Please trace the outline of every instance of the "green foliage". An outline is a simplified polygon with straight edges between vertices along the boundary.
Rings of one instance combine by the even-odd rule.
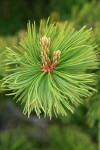
[[[74,29],[66,24],[63,25],[62,29],[59,30],[57,24],[48,24],[48,23],[44,26],[41,22],[38,34],[35,24],[31,26],[29,22],[28,27],[28,31],[25,38],[20,42],[18,47],[16,47],[16,50],[8,48],[8,64],[14,66],[13,71],[15,71],[3,79],[4,83],[3,82],[4,87],[6,86],[9,90],[13,90],[12,95],[14,94],[17,101],[21,101],[25,104],[24,110],[24,114],[28,113],[28,117],[34,109],[39,117],[42,109],[43,113],[44,111],[45,116],[50,116],[51,118],[53,111],[56,115],[59,114],[66,115],[67,113],[64,108],[66,107],[68,111],[74,112],[74,106],[78,106],[78,104],[82,102],[82,97],[86,97],[90,95],[95,89],[89,85],[94,85],[94,78],[93,80],[94,75],[84,72],[88,69],[92,69],[96,68],[96,56],[94,52],[94,49],[96,46],[92,37],[91,36],[91,29],[86,30],[84,26],[79,32]],[[50,38],[51,43],[50,44],[50,58],[52,59],[54,50],[61,50],[61,56],[59,61],[52,73],[46,73],[41,70],[41,65],[40,46],[39,41],[40,43],[40,38],[45,35]]]
[[[57,12],[59,15],[58,19],[61,20],[66,20],[66,18],[69,19],[70,17],[71,11],[71,7],[72,9],[73,5],[76,5],[81,8],[84,4],[84,3],[88,1],[89,0],[83,0],[85,1],[81,0],[69,0],[71,1],[65,0],[64,1],[58,0],[50,0],[50,5],[52,9],[52,12]]]
[[[42,0],[42,1],[22,0],[21,1],[11,0],[3,1],[5,0],[0,0],[0,34],[4,35],[15,34],[20,30],[26,27],[27,20],[29,20],[29,19],[33,21],[34,21],[34,18],[37,22],[42,18],[40,17],[44,18],[42,17],[48,17],[49,15],[50,8],[48,7],[51,7],[48,1]]]
[[[98,122],[100,119],[100,72],[98,69],[97,74],[97,80],[96,89],[99,91],[91,97],[88,108],[87,119],[88,124],[93,127],[97,120]],[[99,67],[100,69],[100,66]]]
[[[5,52],[2,52],[0,55],[0,80],[1,78],[1,77],[5,76],[5,72],[4,61],[6,55]]]
[[[10,74],[4,81],[7,79],[7,81],[4,86],[8,89],[13,93],[15,93],[15,99],[21,101],[25,107],[24,112],[28,112],[29,115],[33,109],[39,114],[39,110],[46,115],[53,116],[56,106],[58,105],[54,103],[61,103],[59,107],[58,113],[62,113],[63,108],[69,116],[65,117],[60,116],[56,119],[53,117],[52,121],[49,122],[49,128],[47,124],[48,119],[43,119],[42,117],[39,121],[35,116],[30,117],[30,119],[27,119],[27,116],[18,116],[20,113],[16,108],[12,106],[12,110],[16,113],[16,116],[14,113],[14,121],[17,117],[18,120],[13,122],[13,127],[17,125],[21,127],[20,131],[13,129],[16,131],[0,131],[0,150],[15,150],[15,146],[17,150],[28,150],[38,150],[36,149],[46,150],[96,150],[98,144],[98,150],[100,146],[100,73],[99,69],[94,70],[90,67],[95,65],[91,62],[91,66],[85,67],[84,71],[79,72],[81,67],[85,65],[80,66],[80,58],[79,63],[73,60],[74,61],[66,66],[63,62],[63,64],[60,63],[63,58],[62,54],[63,54],[65,59],[69,57],[72,61],[73,56],[75,58],[82,54],[82,58],[90,61],[91,59],[88,49],[88,45],[92,47],[91,41],[94,37],[97,44],[99,44],[95,50],[100,52],[100,15],[99,11],[100,7],[100,0],[63,0],[65,1],[57,0],[48,0],[50,1],[42,0],[37,1],[27,0],[22,0],[18,1],[12,0],[0,0],[0,35],[0,58],[0,80],[8,74]],[[59,42],[60,40],[60,48],[65,45],[69,50],[67,54],[61,53],[59,61],[55,69],[52,73],[53,80],[52,85],[53,89],[56,88],[55,85],[54,80],[56,80],[57,89],[55,89],[53,98],[51,96],[51,89],[48,93],[49,87],[48,89],[49,78],[44,78],[49,74],[44,74],[42,78],[37,75],[33,75],[37,72],[33,65],[34,56],[38,56],[36,58],[37,62],[35,66],[41,64],[41,57],[39,41],[40,41],[40,37],[44,36],[45,33],[48,27],[45,30],[46,19],[50,14],[51,18],[51,23],[55,21],[59,21],[59,24],[57,24],[57,33],[53,38],[54,32],[49,26],[48,33],[48,37],[52,38],[50,52],[52,51],[50,58],[52,60],[53,51],[53,47],[55,47],[54,52],[56,49],[56,44],[59,48]],[[0,130],[7,128],[12,128],[12,123],[13,119],[9,117],[6,113],[12,116],[12,111],[9,113],[9,109],[8,104],[6,107],[6,102],[11,101],[13,96],[9,97],[5,96],[1,92],[1,86],[0,89]],[[92,38],[91,35],[90,30],[87,31],[88,35],[84,32],[84,39],[83,36],[83,31],[78,34],[76,30],[74,34],[70,32],[75,29],[72,28],[68,33],[70,37],[68,44],[62,41],[63,37],[63,32],[62,32],[66,19],[68,20],[66,28],[70,25],[79,29],[85,24],[88,28],[93,27]],[[86,70],[91,68],[87,73],[94,73],[97,75],[95,79],[96,83],[95,87],[93,79],[93,86],[98,92],[93,92],[87,87],[88,91],[94,94],[91,96],[86,98],[86,100],[82,94],[82,90],[91,84],[90,81],[91,77],[89,76],[87,81],[86,74]],[[55,93],[59,93],[59,89],[67,93],[63,95],[65,96],[70,106],[72,111],[77,105],[85,99],[85,103],[76,109],[74,115],[69,112],[67,107],[58,98],[54,99]],[[28,19],[29,20],[33,21],[35,18],[37,26],[36,35],[30,36],[30,33],[25,34],[26,23]],[[58,67],[61,66],[63,65],[67,68],[63,68],[63,73],[66,71],[68,75],[65,82],[66,75],[64,78],[65,84],[55,78],[59,75],[57,71],[62,72],[62,69]],[[43,28],[41,29],[41,33],[42,34],[38,35],[38,23],[41,18],[43,18],[42,23]],[[82,48],[78,48],[74,49],[75,45],[79,43],[80,46],[87,44],[82,51]],[[35,95],[41,98],[37,102],[37,103],[33,101]],[[18,44],[19,38],[23,39],[17,48],[12,47]],[[58,42],[56,39],[59,33],[59,30],[61,30]],[[85,73],[84,79],[78,76]],[[93,127],[91,130],[87,125],[87,120],[89,125]],[[69,75],[74,77],[69,82]],[[36,55],[36,53],[34,53],[35,47],[38,51]],[[28,102],[33,105],[28,108]],[[30,138],[26,137],[27,133],[30,134]],[[97,55],[98,61],[100,58],[99,53]],[[2,37],[2,35],[8,35],[7,37]],[[6,47],[9,47],[6,54]],[[7,58],[7,65],[4,64]],[[9,120],[6,126],[5,121]],[[38,102],[42,102],[41,107]],[[9,35],[14,34],[16,36],[9,36]],[[25,134],[21,133],[24,129]],[[28,132],[26,133],[27,127],[28,125]],[[87,117],[86,121],[86,113],[88,112]],[[73,48],[72,52],[69,48]],[[81,53],[79,53],[78,49],[80,49]],[[86,61],[86,65],[90,62]],[[17,30],[20,33],[16,34]],[[67,36],[66,30],[64,33]],[[73,100],[73,93],[75,98]],[[83,39],[85,44],[82,43]],[[69,91],[70,93],[70,100],[69,97]],[[83,50],[84,52],[84,58],[83,56]],[[57,72],[57,75],[53,74]],[[41,125],[43,127],[41,130]],[[39,66],[40,71],[42,72]],[[94,144],[95,141],[96,147]],[[60,51],[63,49],[59,49]],[[73,64],[77,64],[77,66]],[[98,66],[100,67],[100,63]],[[83,82],[85,78],[85,82]],[[25,122],[29,122],[28,124]],[[36,126],[32,124],[36,124]],[[81,44],[80,42],[81,37]]]
[[[5,66],[5,62],[7,57],[6,48],[6,46],[12,47],[10,46],[16,45],[17,41],[17,38],[13,36],[14,37],[9,37],[11,36],[4,38],[6,37],[0,37],[0,78],[6,75],[7,66]]]
[[[91,1],[93,2],[88,2],[84,3],[83,7],[82,8],[81,10],[77,5],[73,6],[72,13],[71,17],[72,19],[75,23],[76,24],[80,25],[78,26],[85,24],[86,26],[86,24],[90,25],[95,23],[93,22],[97,22],[100,18],[100,13],[98,13],[100,8],[100,1],[96,2],[97,1]]]
[[[40,1],[42,0],[35,1],[37,0],[23,0],[19,1],[13,0],[0,0],[0,34],[5,35],[17,34],[16,33],[17,31],[22,29],[26,27],[27,20],[31,20],[32,21],[36,20],[36,22],[40,22],[38,21],[42,18],[46,18],[53,12],[57,12],[59,15],[59,20],[70,19],[71,17],[71,10],[73,6],[74,5],[79,7],[80,9],[84,4],[84,3],[92,0],[62,0],[64,1],[58,0],[50,0],[48,1],[44,0]],[[77,16],[76,17],[77,19]]]
[[[99,22],[95,23],[94,30],[93,34],[94,32],[94,36],[95,38],[97,44],[98,42],[98,50],[100,53],[100,23]]]
[[[92,141],[90,137],[80,129],[77,127],[72,126],[68,127],[63,127],[63,128],[56,126],[52,126],[49,130],[49,138],[51,139],[49,139],[51,146],[50,150],[52,149],[53,150],[62,150],[60,149],[65,150],[96,150],[96,145],[92,143]]]
[[[13,48],[11,47],[17,46],[17,45],[19,41],[19,38],[20,40],[23,36],[24,37],[25,32],[26,31],[22,30],[20,31],[14,36],[6,36],[8,37],[1,36],[0,39],[0,79],[5,76],[7,75],[7,71],[10,66],[8,65],[9,66],[5,65],[6,64],[7,54],[6,47]]]
[[[92,101],[89,107],[88,116],[87,114],[88,123],[91,124],[89,125],[93,127],[95,123],[95,122],[100,120],[100,94],[99,94],[93,98],[95,98],[96,99],[92,99]]]
[[[0,86],[2,84],[2,80],[1,79],[7,75],[7,70],[8,70],[10,66],[7,66],[6,63],[7,55],[6,46],[12,47],[13,45],[17,45],[18,40],[17,36],[12,36],[14,37],[11,36],[7,36],[9,37],[0,37]],[[1,91],[1,86],[0,88],[0,93]]]
[[[99,60],[98,69],[94,72],[96,72],[97,76],[96,88],[98,92],[91,97],[89,102],[88,111],[87,118],[89,124],[91,124],[89,125],[93,127],[97,120],[98,122],[100,119],[100,55],[99,53],[98,55],[98,62]],[[100,54],[100,25],[99,27],[100,24],[98,23],[96,23],[94,27],[94,32],[93,32],[96,42],[97,44],[98,42],[98,46],[97,49]]]
[[[0,132],[0,150],[32,150],[32,145],[30,141],[29,143],[29,141],[26,137],[26,136],[22,134],[22,133],[17,130],[15,131],[4,131]]]

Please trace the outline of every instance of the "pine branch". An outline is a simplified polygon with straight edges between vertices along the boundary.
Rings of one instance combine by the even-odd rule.
[[[68,111],[74,112],[74,108],[78,106],[79,104],[83,102],[83,97],[90,96],[95,89],[93,88],[94,82],[94,74],[85,73],[87,69],[93,69],[97,68],[97,59],[94,50],[96,46],[94,40],[91,35],[91,29],[87,29],[84,27],[78,31],[67,25],[67,23],[64,24],[61,29],[59,29],[57,23],[49,24],[47,20],[47,22],[44,26],[41,21],[39,31],[36,27],[35,23],[31,25],[29,21],[27,28],[28,30],[25,37],[19,44],[19,46],[14,49],[8,48],[8,64],[12,64],[13,68],[13,72],[3,79],[3,87],[8,89],[12,91],[11,95],[15,95],[15,99],[22,102],[24,106],[24,111],[23,109],[24,114],[28,114],[28,118],[33,110],[34,110],[39,117],[42,112],[44,112],[44,116],[48,116],[52,117],[53,114],[57,115],[62,114],[60,115],[66,116]]]

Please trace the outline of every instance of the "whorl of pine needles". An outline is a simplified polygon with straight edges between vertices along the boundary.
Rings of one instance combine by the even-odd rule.
[[[41,20],[39,31],[36,27],[35,23],[31,25],[29,21],[27,28],[28,30],[25,37],[19,44],[19,46],[14,49],[8,48],[8,64],[14,68],[10,70],[9,75],[3,79],[3,86],[12,91],[14,91],[11,94],[16,96],[14,98],[23,103],[24,107],[23,113],[26,114],[28,113],[28,118],[31,112],[35,110],[35,111],[38,116],[42,113],[44,113],[44,116],[48,116],[52,117],[53,114],[58,115],[58,114],[67,115],[68,111],[74,112],[74,108],[77,107],[84,97],[90,96],[95,89],[93,88],[94,82],[94,74],[86,73],[87,70],[96,68],[97,64],[96,59],[96,55],[94,51],[95,46],[94,40],[91,35],[91,29],[87,29],[84,27],[78,31],[65,23],[60,30],[57,23],[49,24],[48,22],[44,25]]]

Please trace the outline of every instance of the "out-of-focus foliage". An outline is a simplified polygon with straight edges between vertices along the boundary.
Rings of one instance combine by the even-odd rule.
[[[33,138],[33,140],[28,134],[28,136],[23,133],[23,131],[16,129],[15,131],[13,130],[4,131],[0,132],[0,150],[29,150],[27,149],[32,150],[68,150],[96,150],[96,145],[88,135],[89,134],[84,133],[79,127],[75,126],[70,126],[64,127],[64,125],[61,129],[61,127],[57,125],[53,125],[50,127],[48,127],[47,134],[46,133],[44,140],[43,138],[39,138],[37,141],[37,138]]]
[[[14,44],[15,46],[17,41],[16,37],[12,37],[8,36],[10,37],[0,37],[0,86],[2,82],[1,80],[3,77],[7,75],[7,71],[9,67],[5,64],[7,56],[6,47],[8,46],[12,47],[10,46]],[[1,92],[1,87],[0,90]]]
[[[94,32],[93,32],[95,39],[98,44],[98,48],[97,48],[99,53],[97,57],[98,59],[98,67],[99,67],[97,71],[96,69],[97,78],[96,83],[97,81],[96,88],[98,92],[90,98],[90,102],[88,108],[89,110],[87,115],[88,123],[93,127],[97,120],[98,122],[100,119],[100,23],[96,23],[94,27]]]
[[[59,20],[67,20],[71,18],[71,11],[73,8],[73,4],[76,8],[76,5],[80,10],[85,4],[85,3],[90,1],[91,3],[91,0],[62,0],[64,1],[58,0],[37,0],[39,1],[35,0],[34,1],[30,0],[17,0],[19,1],[13,0],[0,0],[0,34],[6,35],[13,34],[14,34],[19,30],[26,27],[27,20],[32,20],[30,21],[36,20],[38,23],[41,18],[48,18],[52,12],[57,12],[59,15]],[[77,16],[76,17],[77,19]]]
[[[34,150],[32,148],[32,144],[26,136],[27,135],[22,134],[20,131],[14,130],[16,131],[4,131],[0,132],[0,150]]]
[[[0,78],[6,75],[7,66],[5,66],[6,56],[7,58],[6,48],[7,46],[12,47],[12,46],[17,44],[17,39],[14,35],[13,37],[9,36],[10,37],[0,37]]]
[[[99,63],[99,68],[97,72],[96,71],[97,77],[97,81],[96,88],[98,92],[91,97],[90,98],[88,108],[87,120],[89,125],[93,127],[95,125],[96,121],[99,121],[100,119],[100,65]]]
[[[72,11],[72,20],[73,20],[75,24],[79,25],[83,25],[84,24],[90,26],[92,25],[100,19],[100,13],[98,13],[100,9],[100,0],[99,2],[93,1],[92,2],[88,2],[84,3],[81,9],[77,6],[78,5],[73,6]]]
[[[38,0],[31,1],[33,0],[17,0],[19,1],[13,0],[0,0],[0,33],[4,35],[14,34],[19,30],[23,28],[26,28],[26,24],[28,20],[33,20],[31,21],[36,20],[37,22],[42,18],[40,17],[44,18],[42,17],[48,17],[49,15],[50,8],[53,6],[50,6],[50,2],[49,2],[45,0],[40,1],[42,0],[40,0],[36,1]]]
[[[87,117],[88,119],[88,123],[91,124],[89,125],[93,127],[95,123],[95,122],[100,120],[100,93],[96,95],[95,95],[91,101],[90,106],[89,104],[89,109]]]
[[[94,33],[95,40],[98,45],[98,50],[100,53],[100,22],[97,22],[94,27],[93,33]],[[99,59],[100,61],[100,58]]]
[[[4,67],[5,63],[4,65],[4,60],[6,56],[5,51],[3,52],[1,52],[0,57],[0,78],[4,76],[5,76],[5,72],[6,68]]]
[[[52,11],[54,11],[58,13],[59,14],[59,18],[60,20],[63,19],[61,20],[70,19],[71,11],[71,10],[73,6],[73,5],[77,5],[77,7],[81,8],[84,4],[84,3],[88,1],[89,0],[83,0],[85,1],[81,0],[69,0],[71,1],[66,0],[60,1],[62,0],[51,0],[50,3],[51,8],[52,6]]]
[[[0,36],[0,86],[2,82],[1,79],[7,75],[8,74],[7,70],[12,66],[8,65],[8,67],[6,64],[7,56],[8,58],[7,47],[13,48],[11,47],[17,46],[18,42],[19,44],[19,39],[20,39],[24,36],[25,32],[26,31],[22,30],[20,31],[14,36],[8,36],[6,37]]]
[[[56,126],[52,126],[49,130],[51,147],[52,150],[62,150],[60,149],[67,150],[96,150],[96,148],[95,144],[92,143],[92,141],[89,136],[82,131],[82,130],[77,127],[69,126],[71,127],[59,127],[55,125]]]

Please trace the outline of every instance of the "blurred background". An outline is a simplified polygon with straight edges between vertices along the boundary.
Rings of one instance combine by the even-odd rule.
[[[92,97],[87,98],[84,103],[80,107],[76,109],[75,114],[70,114],[66,117],[59,116],[58,118],[53,117],[52,120],[45,118],[41,115],[39,120],[33,111],[29,119],[22,114],[22,107],[19,102],[17,105],[13,99],[13,96],[5,96],[6,91],[2,91],[0,88],[0,150],[100,150],[100,84],[100,73],[99,69],[96,70],[91,70],[97,74],[96,80],[96,84],[95,88],[99,91],[97,93],[93,93]],[[7,73],[5,72],[6,66],[4,68],[4,62],[6,59],[6,47],[11,47],[14,45],[18,45],[19,40],[23,37],[26,29],[26,25],[29,19],[32,23],[35,20],[38,27],[40,19],[46,20],[50,15],[51,19],[51,22],[55,21],[59,21],[61,26],[67,20],[69,24],[78,29],[85,25],[89,28],[92,27],[93,29],[93,35],[97,44],[100,44],[100,2],[99,0],[0,0],[0,79],[2,79]],[[96,51],[100,52],[100,45],[98,45]],[[98,53],[97,57],[99,62],[100,57]],[[98,69],[100,66],[98,63]],[[3,82],[0,80],[0,84]]]

